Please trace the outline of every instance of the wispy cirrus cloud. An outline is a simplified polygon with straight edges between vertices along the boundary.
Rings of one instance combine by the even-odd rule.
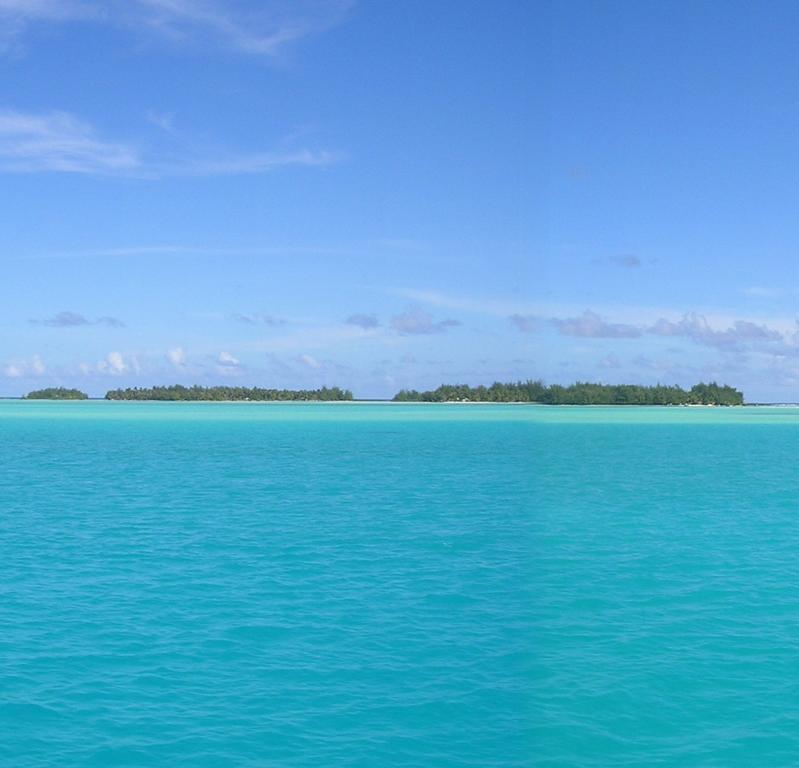
[[[96,7],[93,9],[90,5],[79,0],[0,0],[0,54],[17,50],[24,33],[33,25],[56,24],[88,19],[95,15]]]
[[[19,173],[49,171],[103,175],[129,174],[141,168],[142,160],[134,146],[99,139],[91,126],[64,112],[54,112],[43,114],[34,114],[8,110],[0,110],[0,171]]]
[[[115,3],[116,14],[107,20],[130,27],[143,34],[157,34],[168,40],[183,44],[205,44],[260,56],[274,57],[279,55],[287,45],[322,31],[342,21],[352,4],[352,0],[306,0],[299,2],[267,0],[254,4],[233,0],[127,0]]]
[[[30,113],[7,109],[0,111],[0,172],[17,173],[57,172],[101,176],[122,176],[154,179],[166,176],[223,176],[265,173],[286,167],[324,167],[338,162],[342,157],[339,153],[303,148],[266,152],[202,153],[191,152],[182,147],[146,151],[133,143],[102,138],[94,127],[66,112]]]
[[[166,113],[153,110],[149,110],[145,116],[146,121],[150,124],[170,135],[177,135],[178,132],[175,126],[175,114],[172,112]]]
[[[288,45],[308,36],[319,33],[343,20],[352,4],[351,0],[305,0],[301,2],[289,2],[285,0],[266,0],[256,3],[246,3],[239,0],[107,0],[101,3],[78,0],[0,0],[0,22],[3,26],[0,38],[6,41],[6,47],[34,25],[51,25],[69,22],[81,22],[103,27],[126,30],[137,37],[155,38],[168,44],[190,47],[218,48],[256,56],[278,57]]]
[[[71,18],[81,13],[81,9],[86,7],[84,3],[67,0],[0,0],[0,14],[13,18],[28,19],[58,19]]]
[[[14,47],[19,38],[31,25],[46,23],[51,24],[91,19],[96,16],[97,8],[79,0],[0,0],[0,52],[6,51]]]
[[[210,176],[222,176],[260,174],[288,166],[311,167],[323,167],[333,165],[342,159],[342,153],[303,149],[302,150],[236,154],[212,158],[189,158],[160,166],[155,165],[152,170],[159,175]]]
[[[102,325],[110,327],[119,328],[125,327],[125,323],[119,319],[111,316],[103,316],[93,319],[91,319],[82,314],[71,311],[61,311],[50,317],[42,319],[30,319],[31,324],[63,328],[98,325]]]

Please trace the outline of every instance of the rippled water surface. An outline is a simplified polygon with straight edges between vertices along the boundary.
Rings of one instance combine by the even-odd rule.
[[[792,466],[799,429],[735,426],[563,424],[539,407],[375,405],[67,403],[0,402],[0,765],[18,768],[86,766],[510,766],[586,764],[614,753],[635,762],[646,744],[662,756],[680,739],[698,756],[723,739],[728,753],[750,742],[775,753],[794,745],[790,717],[799,611]]]
[[[533,693],[535,764],[543,766],[796,766],[799,758],[799,409],[755,408],[730,409],[540,408],[534,410],[531,466],[534,485],[531,532],[533,573],[534,656]]]

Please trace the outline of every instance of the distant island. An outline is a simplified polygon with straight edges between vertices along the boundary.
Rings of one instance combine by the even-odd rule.
[[[87,400],[89,395],[77,389],[70,389],[62,387],[56,387],[32,391],[25,395],[23,399],[36,400]]]
[[[735,388],[714,382],[697,384],[687,390],[675,385],[610,385],[586,382],[579,382],[569,385],[546,385],[538,379],[508,383],[495,382],[489,386],[478,386],[443,384],[434,390],[422,391],[403,389],[393,397],[393,402],[428,402],[432,403],[461,402],[530,403],[554,405],[701,405],[739,406],[744,404],[744,394]],[[338,387],[324,387],[312,390],[295,390],[252,387],[170,385],[145,388],[140,387],[110,390],[105,395],[105,400],[128,401],[253,401],[257,402],[278,401],[354,401],[352,391]],[[30,392],[22,399],[35,400],[87,400],[89,395],[79,390],[60,387],[51,387]]]
[[[173,385],[144,388],[132,388],[112,390],[106,393],[105,399],[110,400],[143,401],[299,401],[353,401],[352,392],[338,387],[304,390],[268,389],[256,387],[242,387],[214,386],[210,387]]]
[[[569,386],[555,385],[546,385],[539,381],[508,383],[495,383],[489,386],[443,385],[432,391],[402,390],[393,397],[395,402],[461,402],[466,401],[535,403],[557,405],[717,405],[732,406],[743,405],[743,393],[735,388],[713,382],[696,384],[689,391],[677,386],[608,385],[584,382],[578,382]]]

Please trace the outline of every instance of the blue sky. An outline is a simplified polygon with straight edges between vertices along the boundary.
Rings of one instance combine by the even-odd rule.
[[[339,384],[366,398],[391,395],[400,387],[527,378],[685,384],[713,377],[742,387],[750,400],[799,400],[798,219],[795,214],[799,104],[795,57],[799,9],[790,3],[520,2],[405,2],[181,0],[0,0],[0,259],[0,394],[17,395],[37,386],[64,384],[102,395],[110,387],[179,382],[300,387]]]

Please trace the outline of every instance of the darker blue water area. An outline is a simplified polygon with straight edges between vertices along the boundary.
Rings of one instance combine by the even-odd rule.
[[[583,734],[559,746],[559,709],[585,719],[577,702],[549,696],[553,673],[580,645],[577,634],[554,642],[559,621],[568,636],[574,627],[558,606],[589,574],[568,521],[590,513],[583,493],[533,469],[538,426],[529,409],[471,406],[222,405],[90,403],[1,403],[0,425],[0,765],[21,768],[102,766],[522,766],[581,755]],[[547,547],[560,541],[561,557],[577,557],[570,588],[551,579],[558,567]],[[576,504],[556,520],[565,493]],[[568,441],[555,449],[569,454]]]

